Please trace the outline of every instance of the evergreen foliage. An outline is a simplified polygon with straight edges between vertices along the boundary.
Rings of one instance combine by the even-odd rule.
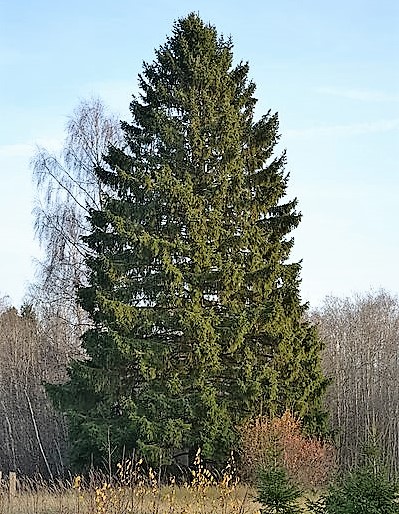
[[[301,496],[301,491],[295,485],[291,483],[284,468],[280,467],[272,466],[259,469],[258,477],[258,495],[257,499],[262,505],[261,514],[299,514],[304,511],[297,503]]]
[[[69,417],[74,461],[101,463],[108,451],[116,460],[124,446],[127,451],[135,447],[159,463],[159,453],[170,456],[176,449],[201,447],[205,457],[221,461],[237,441],[236,427],[249,418],[259,414],[280,415],[288,408],[301,417],[310,431],[322,430],[324,421],[322,397],[326,384],[320,369],[319,355],[322,346],[314,327],[305,321],[299,291],[300,264],[288,261],[294,240],[289,235],[301,220],[294,200],[283,202],[287,187],[286,154],[273,155],[279,139],[277,114],[269,113],[254,121],[255,86],[248,78],[248,63],[233,64],[232,44],[192,13],[174,24],[172,36],[158,49],[153,63],[145,63],[139,82],[141,93],[131,103],[132,123],[122,123],[127,148],[110,147],[105,166],[97,169],[98,179],[106,186],[101,210],[91,210],[91,234],[85,238],[89,249],[89,286],[80,291],[81,304],[90,315],[94,326],[84,334],[83,343],[89,359],[72,365],[68,384],[50,387],[54,399]]]
[[[362,455],[363,463],[356,467],[330,486],[325,496],[314,502],[308,501],[309,511],[314,514],[399,514],[399,488],[396,479],[390,478],[382,458],[375,431],[371,436]]]
[[[397,484],[390,480],[384,472],[376,471],[369,467],[360,467],[348,474],[343,481],[331,487],[325,501],[326,514],[399,514],[398,491]]]
[[[381,455],[380,442],[375,427],[370,434],[361,456],[363,463],[345,475],[341,480],[331,486],[325,499],[326,514],[399,514],[399,491],[397,481],[389,478],[385,464]]]

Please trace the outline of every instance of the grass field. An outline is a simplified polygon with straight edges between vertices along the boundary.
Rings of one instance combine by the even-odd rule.
[[[223,481],[216,485],[210,485],[201,478],[201,482],[180,486],[174,485],[158,487],[154,480],[153,485],[135,484],[134,486],[110,485],[105,481],[95,487],[83,487],[79,479],[75,479],[73,484],[60,484],[51,486],[36,482],[19,483],[17,494],[10,497],[9,492],[5,485],[0,489],[0,514],[125,514],[129,513],[140,514],[260,514],[261,505],[256,501],[256,490],[252,487],[243,484]],[[301,505],[306,514],[304,498]]]
[[[177,484],[173,478],[169,478],[167,486],[161,484],[166,482],[150,468],[142,469],[142,458],[137,462],[127,460],[118,465],[117,472],[112,478],[94,471],[85,477],[77,476],[66,482],[50,483],[40,479],[21,479],[10,489],[12,481],[2,481],[0,488],[0,514],[187,514],[260,514],[261,505],[256,501],[257,493],[255,488],[240,482],[237,477],[234,460],[231,460],[218,478],[207,469],[201,460],[201,455],[199,450],[189,477],[183,484]]]

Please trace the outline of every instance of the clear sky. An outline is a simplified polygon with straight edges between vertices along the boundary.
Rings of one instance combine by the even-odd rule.
[[[19,307],[27,283],[33,279],[33,262],[40,252],[34,239],[32,211],[35,193],[29,163],[37,143],[54,150],[62,141],[67,118],[82,99],[97,95],[122,119],[129,119],[128,108],[131,94],[137,90],[137,74],[141,71],[142,61],[152,60],[155,48],[164,43],[176,19],[194,11],[224,34],[233,36],[235,60],[249,61],[251,77],[257,86],[258,116],[270,110],[279,112],[282,144],[287,150],[290,179],[289,196],[297,196],[303,217],[300,227],[295,232],[294,259],[302,259],[302,298],[313,306],[318,306],[326,295],[344,296],[382,287],[395,294],[399,293],[399,0],[393,0],[239,0],[149,0],[78,0],[0,0],[0,296],[9,295],[13,304]]]

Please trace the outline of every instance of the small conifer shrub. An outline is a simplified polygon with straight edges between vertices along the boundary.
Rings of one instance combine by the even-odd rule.
[[[396,480],[389,477],[385,466],[380,454],[378,442],[375,434],[372,434],[370,441],[367,445],[363,456],[364,460],[363,464],[355,468],[329,487],[327,494],[316,502],[308,502],[308,510],[313,514],[399,514],[399,488]]]
[[[262,504],[261,514],[297,514],[303,512],[302,508],[297,504],[302,494],[301,490],[291,482],[285,469],[277,466],[261,467],[258,473],[258,482],[257,487],[258,495],[257,500]]]
[[[376,470],[369,466],[363,466],[346,475],[344,479],[337,484],[332,485],[325,500],[326,510],[326,514],[394,514],[399,513],[398,492],[399,492],[397,484],[389,479],[386,473],[380,470]]]

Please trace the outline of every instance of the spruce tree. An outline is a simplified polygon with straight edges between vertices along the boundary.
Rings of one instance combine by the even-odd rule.
[[[248,63],[233,64],[232,40],[219,37],[214,27],[203,22],[197,15],[191,14],[175,23],[171,37],[157,50],[154,62],[145,64],[139,77],[140,95],[131,102],[132,121],[122,123],[126,145],[124,149],[110,147],[105,166],[96,170],[106,192],[102,210],[91,210],[91,234],[85,238],[89,249],[89,286],[80,291],[81,303],[93,320],[93,327],[84,334],[83,343],[88,359],[71,365],[69,383],[51,388],[53,397],[68,414],[75,460],[100,463],[108,448],[116,459],[119,451],[135,448],[155,459],[179,449],[202,447],[204,456],[220,461],[237,441],[236,427],[244,420],[259,414],[282,414],[288,407],[313,430],[321,429],[324,417],[321,401],[325,385],[319,362],[321,343],[314,329],[303,317],[306,310],[299,293],[301,264],[288,262],[293,242],[290,233],[300,222],[295,200],[286,201],[287,178],[285,153],[273,155],[279,139],[277,114],[268,113],[255,122],[255,85],[248,78]]]

